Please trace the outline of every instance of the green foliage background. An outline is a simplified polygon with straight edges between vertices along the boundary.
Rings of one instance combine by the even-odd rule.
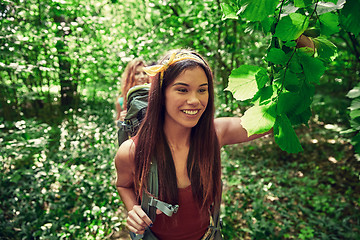
[[[360,18],[357,0],[324,1],[306,0],[283,1],[271,0],[187,0],[183,1],[121,0],[34,1],[5,0],[0,3],[0,130],[0,239],[117,239],[124,235],[125,210],[114,186],[115,175],[113,161],[117,147],[114,120],[114,100],[119,91],[121,75],[128,61],[141,55],[148,63],[154,62],[169,49],[189,47],[201,53],[209,62],[215,74],[217,97],[216,116],[242,116],[244,124],[250,133],[263,132],[274,126],[274,136],[237,146],[227,147],[222,152],[224,180],[223,231],[225,239],[357,239],[360,235],[360,192],[358,155],[360,151],[359,124]],[[309,55],[309,51],[296,47],[296,39],[302,34],[311,37],[316,45],[316,52]]]

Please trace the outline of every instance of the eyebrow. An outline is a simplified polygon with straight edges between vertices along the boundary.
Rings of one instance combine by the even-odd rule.
[[[175,83],[174,82],[173,86],[181,85],[184,86],[188,86],[190,85],[185,83],[179,82]],[[199,87],[206,86],[208,86],[208,83],[204,83],[199,86]]]

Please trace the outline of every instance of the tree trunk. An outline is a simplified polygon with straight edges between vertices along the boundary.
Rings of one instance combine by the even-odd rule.
[[[61,102],[61,106],[63,110],[67,110],[75,105],[77,94],[77,82],[72,80],[71,73],[71,62],[69,61],[69,57],[67,51],[67,44],[65,40],[67,33],[60,28],[57,32],[57,36],[59,39],[56,44],[57,54],[58,52],[59,70],[60,88]],[[60,26],[65,23],[65,16],[55,16],[54,21]]]

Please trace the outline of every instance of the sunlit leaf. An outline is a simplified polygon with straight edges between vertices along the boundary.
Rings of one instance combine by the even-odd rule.
[[[222,20],[231,19],[238,19],[238,15],[237,17],[236,12],[234,8],[229,4],[225,3],[221,3],[221,6],[220,4],[223,13]]]
[[[290,13],[289,15],[282,18],[280,20],[276,28],[274,36],[278,37],[283,41],[295,40],[296,39],[307,29],[309,22],[308,17],[298,13]]]
[[[333,61],[336,57],[336,53],[337,47],[331,42],[327,39],[323,37],[313,38],[314,44],[315,44],[317,53],[320,59],[324,61],[329,62]]]
[[[350,90],[346,96],[349,98],[355,98],[360,97],[360,84],[357,85],[357,86]]]
[[[332,12],[336,11],[343,8],[345,1],[346,0],[329,0],[327,1],[317,2],[317,6],[316,11],[318,15],[321,15],[325,13]]]
[[[270,15],[273,15],[277,5],[280,2],[277,0],[242,0],[241,3],[244,8],[244,9],[241,14],[243,17],[250,21],[261,21]]]
[[[356,119],[354,118],[360,117],[360,109],[356,109],[352,111],[351,111],[349,115],[350,115],[351,119]]]
[[[348,108],[352,111],[358,109],[360,109],[360,99],[356,98],[358,99],[354,99],[351,103],[350,107]]]
[[[224,90],[232,92],[233,95],[235,99],[243,101],[252,98],[258,90],[257,85],[256,79],[255,75],[263,68],[257,66],[249,65],[243,65],[238,68],[233,70],[230,76],[229,75],[229,80],[228,87]]]
[[[256,105],[248,109],[244,114],[241,119],[242,123],[242,126],[247,130],[248,136],[250,136],[254,134],[258,134],[263,133],[271,129],[274,125],[275,120],[276,116],[275,108],[275,104],[271,103],[267,105],[262,105],[260,106]]]

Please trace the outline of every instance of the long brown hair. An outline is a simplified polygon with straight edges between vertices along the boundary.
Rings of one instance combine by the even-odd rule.
[[[203,60],[202,62],[188,59],[177,62],[169,66],[165,72],[162,81],[160,79],[160,74],[158,74],[152,79],[147,112],[137,136],[137,141],[135,157],[135,188],[139,197],[143,190],[147,188],[147,179],[151,163],[155,159],[158,165],[159,185],[159,198],[162,200],[172,204],[178,204],[178,191],[175,167],[171,157],[171,155],[163,128],[165,116],[165,90],[184,70],[200,67],[204,70],[208,80],[208,84],[209,98],[207,107],[196,126],[191,129],[189,157],[187,163],[187,169],[190,180],[194,198],[201,207],[207,207],[216,200],[219,200],[221,196],[221,190],[220,149],[214,126],[214,89],[213,76],[209,66],[203,58],[197,53],[187,50],[178,50],[179,53],[184,53],[193,54]],[[161,63],[169,59],[170,53],[160,62]]]
[[[142,66],[144,67],[147,65],[146,64],[142,59],[138,58],[136,58],[128,63],[122,75],[122,81],[121,85],[122,85],[121,97],[123,97],[124,101],[123,107],[124,106],[126,107],[127,102],[126,95],[128,91],[131,87],[135,86],[135,75],[136,69],[138,66]]]

